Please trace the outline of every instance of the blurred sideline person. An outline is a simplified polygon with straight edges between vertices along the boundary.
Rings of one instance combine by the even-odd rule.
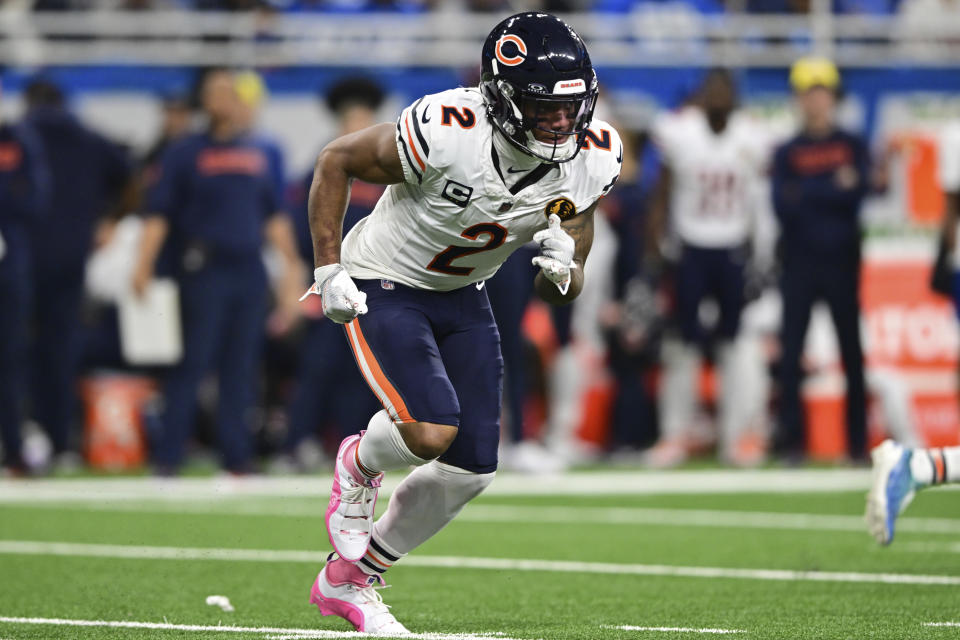
[[[687,459],[686,433],[691,427],[697,405],[700,355],[714,344],[720,383],[718,394],[719,455],[722,459],[742,465],[756,465],[764,455],[763,447],[748,429],[756,418],[743,410],[751,405],[743,396],[750,391],[736,381],[752,376],[750,368],[763,365],[752,361],[738,339],[745,296],[745,281],[756,217],[761,214],[760,185],[768,157],[760,126],[737,109],[737,93],[734,78],[726,69],[709,70],[692,105],[660,118],[654,127],[654,139],[663,156],[660,179],[650,208],[651,242],[662,243],[668,234],[680,241],[675,285],[676,313],[681,339],[664,345],[664,372],[660,399],[661,437],[649,453],[646,462],[656,467],[672,466]],[[713,330],[704,327],[700,309],[704,300],[712,300],[720,312]]]
[[[125,150],[84,126],[68,109],[62,89],[49,79],[39,77],[30,82],[25,91],[27,110],[25,120],[39,136],[50,168],[51,198],[49,213],[40,224],[33,226],[31,235],[32,273],[34,285],[31,362],[32,366],[32,415],[48,433],[52,445],[54,467],[74,467],[80,459],[73,450],[75,435],[70,432],[74,424],[77,375],[82,346],[81,304],[84,292],[84,267],[95,242],[113,222],[106,220],[131,209],[135,186],[133,165]]]
[[[299,449],[307,437],[316,434],[321,427],[338,427],[334,434],[336,443],[355,432],[356,425],[364,423],[380,406],[354,363],[353,356],[340,325],[317,314],[312,317],[307,313],[306,334],[298,348],[300,355],[296,384],[289,407],[288,433],[282,449],[287,468],[302,469],[309,456],[302,455]],[[372,80],[362,77],[348,77],[338,82],[328,90],[324,98],[325,106],[336,116],[338,125],[337,137],[353,134],[375,124],[377,111],[385,100],[383,89]],[[371,213],[383,192],[382,186],[355,180],[343,220],[343,233],[347,234],[359,221]],[[308,195],[314,174],[311,170],[303,179],[291,209],[301,258],[313,261],[313,250],[308,218]]]
[[[28,338],[28,328],[33,290],[31,276],[29,230],[31,225],[41,224],[49,203],[49,176],[42,145],[35,133],[22,123],[0,121],[0,443],[2,447],[2,475],[21,475],[29,471],[22,456],[21,430],[24,417],[23,401],[26,389]]]
[[[837,128],[835,115],[840,76],[834,64],[826,59],[806,58],[798,60],[790,70],[790,79],[802,116],[802,131],[776,150],[772,171],[774,209],[780,224],[782,317],[779,379],[780,393],[779,423],[774,445],[778,454],[794,461],[805,455],[805,423],[801,395],[801,360],[813,303],[822,299],[827,303],[835,326],[846,379],[846,419],[848,454],[853,461],[866,459],[866,404],[863,353],[861,344],[859,291],[861,260],[860,208],[868,189],[870,166],[867,147],[860,137]]]
[[[175,141],[191,133],[194,112],[191,103],[191,99],[187,92],[174,90],[167,92],[160,96],[161,121],[159,134],[142,158],[141,163],[142,181],[147,184],[152,183],[156,179],[159,168],[159,164],[166,149]]]
[[[652,375],[659,363],[659,352],[664,318],[663,297],[659,289],[660,282],[642,267],[646,262],[645,240],[648,223],[650,193],[653,180],[645,175],[654,173],[641,161],[651,155],[645,120],[642,126],[636,125],[628,130],[620,129],[624,148],[622,171],[615,190],[603,200],[601,207],[617,237],[617,249],[612,272],[613,285],[612,300],[603,305],[598,320],[605,340],[609,368],[616,381],[611,419],[610,451],[614,461],[635,462],[638,450],[651,446],[657,432],[657,408],[653,392]]]
[[[265,236],[287,260],[288,269],[297,263],[288,219],[283,215],[266,151],[242,131],[234,74],[220,68],[207,73],[202,84],[202,104],[209,121],[205,131],[175,142],[164,155],[158,180],[148,195],[144,230],[133,278],[133,291],[142,296],[155,273],[174,277],[179,284],[184,346],[183,360],[169,371],[164,387],[163,433],[153,460],[159,474],[175,474],[183,462],[185,445],[193,430],[198,385],[208,370],[215,369],[219,375],[218,439],[224,469],[235,474],[252,472],[252,437],[250,421],[256,395],[259,362],[267,307],[267,282],[261,252]]]
[[[283,151],[279,143],[258,129],[258,120],[262,106],[268,95],[266,87],[260,75],[254,71],[246,70],[235,73],[235,86],[238,98],[237,107],[237,126],[239,134],[247,136],[261,147],[268,160],[269,170],[276,194],[276,200],[284,211],[284,215],[276,217],[266,231],[272,238],[270,246],[275,247],[284,246],[287,250],[279,252],[278,259],[284,265],[274,279],[276,292],[271,326],[282,332],[287,330],[299,315],[298,300],[306,274],[301,262],[296,257],[294,228],[286,209],[286,171]]]
[[[371,418],[364,433],[345,438],[338,453],[326,524],[334,550],[312,587],[311,598],[323,614],[344,617],[362,632],[407,633],[375,591],[385,571],[446,526],[466,504],[491,483],[497,466],[503,368],[499,336],[483,284],[515,249],[532,240],[540,246],[534,289],[549,304],[568,304],[582,292],[585,262],[592,243],[595,206],[618,178],[622,148],[615,128],[593,117],[598,82],[583,42],[563,21],[544,13],[523,13],[508,18],[493,28],[483,47],[481,87],[455,89],[423,97],[404,110],[397,122],[376,125],[328,144],[318,157],[309,208],[317,268],[312,292],[320,295],[327,318],[344,324],[357,361],[385,408]],[[341,225],[352,179],[390,184],[375,210],[342,239]],[[373,523],[374,507],[383,472],[412,466],[418,467],[398,484],[385,513]]]
[[[887,440],[872,450],[872,485],[867,497],[866,518],[869,531],[879,544],[888,545],[894,538],[896,519],[908,506],[918,490],[937,485],[960,483],[960,447],[917,449],[908,448],[891,440]]]

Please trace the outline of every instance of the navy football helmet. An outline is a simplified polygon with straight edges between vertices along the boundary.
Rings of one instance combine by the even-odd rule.
[[[594,112],[598,91],[597,79],[586,48],[580,37],[563,21],[549,14],[529,12],[514,15],[499,23],[488,35],[482,50],[481,73],[481,88],[488,116],[496,127],[515,145],[525,152],[549,163],[569,162],[579,152]]]

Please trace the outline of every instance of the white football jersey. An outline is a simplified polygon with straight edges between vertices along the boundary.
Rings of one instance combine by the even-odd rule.
[[[747,115],[736,112],[732,114],[725,130],[719,134],[713,133],[704,114],[699,108],[689,107],[677,112],[666,114],[657,119],[654,126],[654,139],[673,175],[670,209],[673,230],[684,243],[707,248],[728,248],[744,244],[751,232],[753,216],[757,214],[762,183],[768,160],[769,146],[760,126]]]
[[[607,123],[595,119],[583,149],[572,161],[552,166],[541,178],[513,194],[499,175],[492,152],[495,129],[486,117],[483,99],[478,89],[461,88],[425,96],[403,111],[398,119],[396,136],[405,182],[388,187],[372,213],[352,229],[343,242],[341,260],[351,277],[359,279],[387,279],[415,288],[443,291],[452,290],[490,278],[513,251],[531,240],[536,232],[547,227],[548,213],[558,213],[563,220],[587,209],[612,188],[619,174],[623,150],[617,132]],[[520,174],[511,166],[499,166],[507,181]]]

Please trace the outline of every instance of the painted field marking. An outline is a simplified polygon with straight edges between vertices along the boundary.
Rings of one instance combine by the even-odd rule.
[[[457,522],[490,522],[580,524],[585,521],[610,525],[676,526],[759,529],[864,532],[866,527],[862,516],[811,514],[806,513],[628,507],[589,507],[484,505],[467,505],[457,518]],[[41,509],[64,508],[98,512],[177,513],[217,516],[225,515],[279,517],[324,518],[321,506],[298,503],[287,504],[275,500],[268,502],[233,501],[210,504],[195,502],[167,502],[139,503],[133,502],[85,503],[81,506],[64,507],[45,502],[28,506]],[[919,533],[960,535],[960,518],[916,518],[906,517],[897,522],[898,531]]]
[[[712,628],[667,627],[624,625],[614,626],[606,625],[601,628],[631,631],[686,633],[715,634],[729,634],[748,633],[744,630],[720,629]]]
[[[744,493],[782,493],[864,491],[870,486],[870,471],[865,469],[772,469],[774,470],[629,471],[576,472],[532,478],[528,475],[502,472],[486,491],[486,495],[629,495]],[[161,479],[157,478],[57,479],[0,480],[0,503],[75,502],[103,502],[127,500],[215,500],[244,496],[279,497],[319,497],[325,501],[329,494],[329,476],[305,477],[193,478]],[[388,474],[380,495],[388,495],[403,478],[404,474]]]
[[[922,624],[923,626],[932,627],[960,627],[960,622],[927,622]]]
[[[268,635],[273,638],[289,638],[307,639],[393,637],[398,636],[376,635],[359,632],[350,632],[327,630],[265,627],[219,626],[127,621],[88,620],[0,616],[0,623],[84,627],[139,629],[252,634]],[[514,640],[498,633],[490,635],[472,634],[413,633],[401,636],[413,640]]]
[[[870,583],[912,585],[960,585],[960,576],[911,574],[807,571],[776,569],[747,569],[712,567],[606,563],[594,562],[443,556],[412,556],[404,559],[404,566],[437,568],[559,572],[564,573],[587,573],[609,575],[642,575],[649,576],[819,582]],[[0,554],[65,556],[140,559],[195,560],[310,563],[319,564],[325,561],[328,552],[285,550],[159,547],[5,540],[0,542]]]
[[[938,542],[907,542],[905,543],[891,545],[890,551],[900,551],[914,553],[960,553],[960,543]],[[900,524],[898,521],[897,527],[899,531]]]

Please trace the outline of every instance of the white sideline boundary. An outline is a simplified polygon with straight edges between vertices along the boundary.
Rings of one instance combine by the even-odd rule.
[[[775,469],[769,470],[645,471],[604,471],[535,476],[501,472],[484,494],[494,496],[539,495],[647,495],[737,493],[777,493],[865,491],[870,487],[870,471],[865,469]],[[318,497],[324,500],[329,496],[330,474],[325,472],[314,476],[229,478],[115,478],[0,480],[0,503],[75,502],[104,502],[128,500],[210,500],[249,496],[274,497]],[[381,495],[389,495],[403,477],[403,473],[388,474]]]
[[[671,627],[643,626],[628,625],[610,626],[606,625],[602,628],[629,631],[684,633],[717,634],[730,634],[747,633],[747,631],[743,630],[708,628]]]
[[[578,524],[588,521],[596,524],[623,525],[706,527],[762,529],[863,532],[867,529],[862,516],[728,510],[710,510],[675,508],[531,506],[469,504],[457,517],[456,522],[488,522]],[[325,516],[320,504],[286,503],[282,501],[254,502],[236,500],[212,505],[195,502],[138,503],[129,501],[110,503],[85,503],[68,507],[94,512],[145,513],[180,513],[215,516],[257,516],[311,518],[320,519]],[[906,516],[898,521],[896,530],[904,532],[960,535],[960,518],[923,518]],[[51,503],[28,505],[32,508],[64,508]]]
[[[910,574],[808,571],[777,569],[746,569],[713,567],[609,563],[593,562],[446,556],[412,556],[404,559],[403,566],[440,568],[599,574],[604,575],[639,575],[646,576],[783,581],[960,586],[960,576]],[[20,555],[67,556],[127,559],[237,561],[322,564],[328,552],[289,550],[161,547],[4,540],[0,544],[0,554]]]
[[[129,621],[84,620],[71,619],[0,616],[0,623],[63,626],[186,631],[272,635],[267,637],[315,639],[342,638],[401,637],[397,636],[340,631],[312,629],[199,625]],[[413,633],[401,636],[413,640],[516,640],[502,635],[422,633]]]

